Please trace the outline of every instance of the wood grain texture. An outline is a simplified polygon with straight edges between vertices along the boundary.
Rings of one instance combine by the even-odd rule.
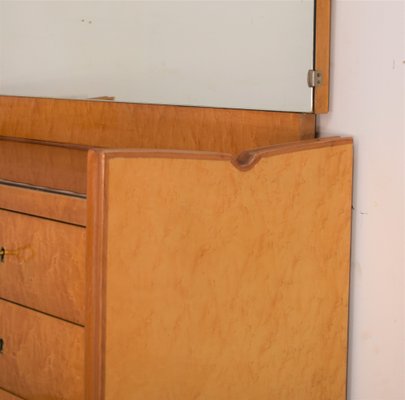
[[[9,251],[16,251],[17,255],[6,255],[4,262],[0,264],[0,297],[56,316],[80,324],[84,324],[85,314],[85,229],[80,227],[0,210],[0,246]]]
[[[100,330],[105,325],[105,400],[216,399],[341,400],[345,398],[351,199],[352,144],[343,139],[340,145],[326,145],[265,156],[248,171],[242,173],[227,160],[215,160],[132,157],[113,154],[106,161],[106,191],[108,210],[103,241],[108,240],[107,252],[103,261],[105,277],[99,280],[99,293],[103,294],[102,282],[106,283],[105,316],[99,320]]]
[[[0,386],[24,398],[31,400],[82,400],[84,396],[84,328],[65,322],[5,301],[0,300],[0,336],[4,341],[3,351],[0,355]]]
[[[88,210],[87,241],[87,271],[86,280],[87,284],[86,297],[86,350],[85,361],[86,400],[104,399],[104,387],[103,383],[105,330],[100,327],[104,326],[103,315],[105,296],[101,295],[105,290],[105,274],[102,273],[102,267],[105,263],[106,241],[104,223],[105,225],[106,207],[104,193],[105,164],[105,157],[103,153],[100,153],[90,150],[88,160]]]
[[[314,3],[316,4],[315,33],[315,69],[322,71],[323,79],[321,86],[315,88],[314,93],[314,111],[316,114],[327,113],[329,110],[329,97],[330,75],[330,49],[331,15],[331,0],[318,0]]]
[[[83,226],[86,226],[86,200],[81,198],[36,190],[33,188],[25,188],[7,185],[0,183],[0,208],[38,216]]]
[[[15,396],[1,389],[0,390],[0,400],[23,400],[22,398]]]
[[[52,145],[39,144],[10,140],[4,137],[0,137],[0,179],[5,180],[56,189],[80,193],[86,193],[86,176],[87,154],[86,149],[82,149],[65,147],[60,147]]]
[[[311,114],[271,112],[258,111],[172,106],[68,100],[0,96],[0,131],[2,135],[67,143],[75,143],[89,146],[193,150],[215,151],[236,154],[249,148],[313,138],[315,134],[315,116]]]
[[[330,137],[286,143],[246,150],[235,156],[227,153],[209,152],[153,149],[100,149],[89,152],[96,154],[101,161],[105,156],[109,159],[119,157],[142,158],[186,159],[193,160],[230,161],[233,166],[241,171],[246,171],[250,169],[263,158],[313,149],[319,149],[325,147],[330,147],[339,146],[345,144],[353,144],[352,138],[348,137],[334,137]],[[104,177],[100,184],[104,185]]]

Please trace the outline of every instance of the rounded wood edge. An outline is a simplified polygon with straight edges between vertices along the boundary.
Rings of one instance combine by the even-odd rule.
[[[106,159],[105,154],[92,150],[88,151],[88,195],[86,248],[86,276],[87,288],[86,293],[85,366],[85,400],[104,399],[105,346],[105,308],[106,242],[105,233],[108,208],[104,194],[105,188],[106,172],[105,163]]]
[[[247,171],[254,167],[262,158],[295,152],[348,144],[353,144],[353,139],[349,137],[329,137],[327,138],[322,138],[305,140],[289,143],[275,145],[257,148],[244,151],[235,157],[230,154],[209,152],[195,151],[160,150],[148,149],[92,149],[91,151],[98,153],[103,154],[106,160],[125,157],[134,158],[155,158],[178,159],[204,160],[221,161],[229,161],[236,168],[242,172]]]
[[[263,158],[296,152],[300,151],[320,149],[320,148],[331,147],[342,145],[351,144],[353,143],[353,139],[349,137],[332,137],[328,138],[316,139],[291,143],[287,144],[283,144],[254,149],[243,152],[238,156],[232,160],[233,165],[241,171],[247,171],[251,169]]]

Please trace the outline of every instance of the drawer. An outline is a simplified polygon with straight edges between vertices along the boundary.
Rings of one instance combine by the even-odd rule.
[[[3,341],[2,351],[0,355],[0,387],[26,399],[33,400],[57,399],[62,400],[82,400],[84,396],[84,328],[5,301],[0,300],[0,337]]]
[[[36,143],[32,141],[12,139],[0,137],[0,179],[17,182],[59,190],[63,190],[78,193],[86,193],[87,148],[80,146]]]
[[[16,184],[0,180],[0,209],[5,209],[55,220],[82,226],[86,226],[87,219],[86,210],[87,203],[85,197],[81,196],[74,196],[59,192],[53,192],[42,190],[38,190],[38,188],[20,184]]]
[[[0,265],[0,297],[52,315],[80,324],[84,325],[85,269],[85,229],[81,227],[34,217],[12,212],[0,210],[0,246],[14,254],[6,254],[3,261]]]
[[[23,400],[23,399],[14,395],[10,394],[10,393],[5,391],[1,389],[0,390],[0,400]]]

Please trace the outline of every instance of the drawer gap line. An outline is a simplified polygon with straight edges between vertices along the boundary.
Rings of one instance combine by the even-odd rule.
[[[23,215],[40,219],[48,221],[55,222],[68,225],[70,226],[74,226],[82,228],[86,228],[86,225],[77,224],[56,219],[50,218],[45,217],[34,214],[27,213],[6,208],[0,207],[0,210],[13,213],[16,214]]]
[[[19,303],[0,296],[0,300],[10,303],[28,310],[40,313],[49,317],[54,318],[67,323],[72,324],[79,327],[83,328],[86,326],[79,323],[60,317],[54,315],[25,305]]]
[[[18,182],[14,182],[6,180],[0,179],[0,185],[15,187],[42,192],[59,195],[83,199],[86,199],[87,197],[85,194],[67,191],[49,188],[41,186],[37,186]]]

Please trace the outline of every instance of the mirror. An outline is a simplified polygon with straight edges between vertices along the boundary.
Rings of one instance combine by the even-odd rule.
[[[7,95],[85,99],[111,96],[115,101],[283,111],[312,112],[313,91],[307,84],[307,71],[313,68],[314,18],[314,0],[246,1],[4,1],[0,1],[0,94]]]

